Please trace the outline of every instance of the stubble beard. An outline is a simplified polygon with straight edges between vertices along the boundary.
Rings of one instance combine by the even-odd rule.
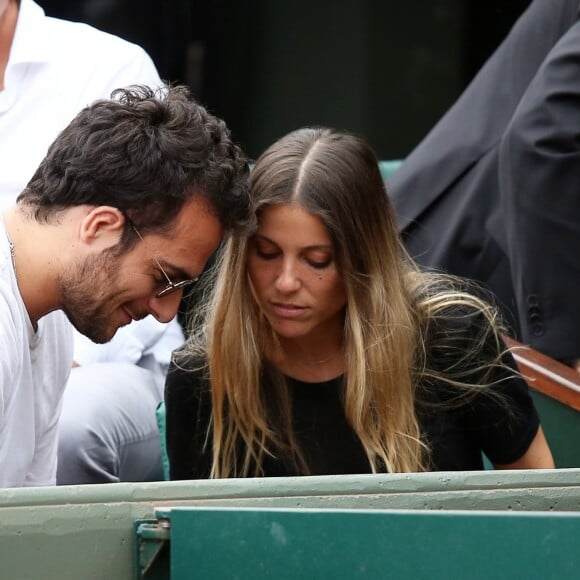
[[[107,251],[98,256],[86,258],[83,262],[77,263],[61,278],[60,289],[62,300],[62,309],[74,327],[81,333],[94,342],[100,344],[108,342],[114,335],[117,329],[111,327],[112,322],[111,317],[113,313],[109,308],[115,296],[119,294],[116,282],[119,269],[119,261]]]

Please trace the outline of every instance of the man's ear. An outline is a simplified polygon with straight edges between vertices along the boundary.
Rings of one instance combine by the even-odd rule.
[[[110,206],[95,206],[85,215],[81,221],[79,233],[80,239],[83,243],[91,245],[97,244],[103,248],[111,247],[119,243],[126,223],[126,219],[123,213],[117,208]]]

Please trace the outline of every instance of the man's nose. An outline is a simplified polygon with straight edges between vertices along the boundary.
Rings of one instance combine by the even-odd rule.
[[[183,294],[183,289],[177,289],[177,290],[159,298],[155,296],[151,297],[148,305],[150,314],[154,316],[159,321],[165,323],[171,321],[177,313]]]

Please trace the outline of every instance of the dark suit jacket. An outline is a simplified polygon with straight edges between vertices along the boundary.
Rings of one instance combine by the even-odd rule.
[[[401,231],[411,253],[420,264],[481,281],[495,293],[515,325],[516,334],[536,348],[558,359],[580,358],[580,308],[577,304],[580,287],[580,0],[535,0],[452,108],[446,114],[389,180],[389,192],[398,214]]]

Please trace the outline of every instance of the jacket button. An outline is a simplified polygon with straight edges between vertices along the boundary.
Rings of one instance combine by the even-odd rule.
[[[540,302],[539,300],[539,296],[535,294],[529,294],[527,298],[527,302],[528,306],[533,307],[538,307]]]
[[[544,333],[545,329],[544,324],[540,322],[537,322],[532,325],[532,331],[535,336],[542,336]]]

